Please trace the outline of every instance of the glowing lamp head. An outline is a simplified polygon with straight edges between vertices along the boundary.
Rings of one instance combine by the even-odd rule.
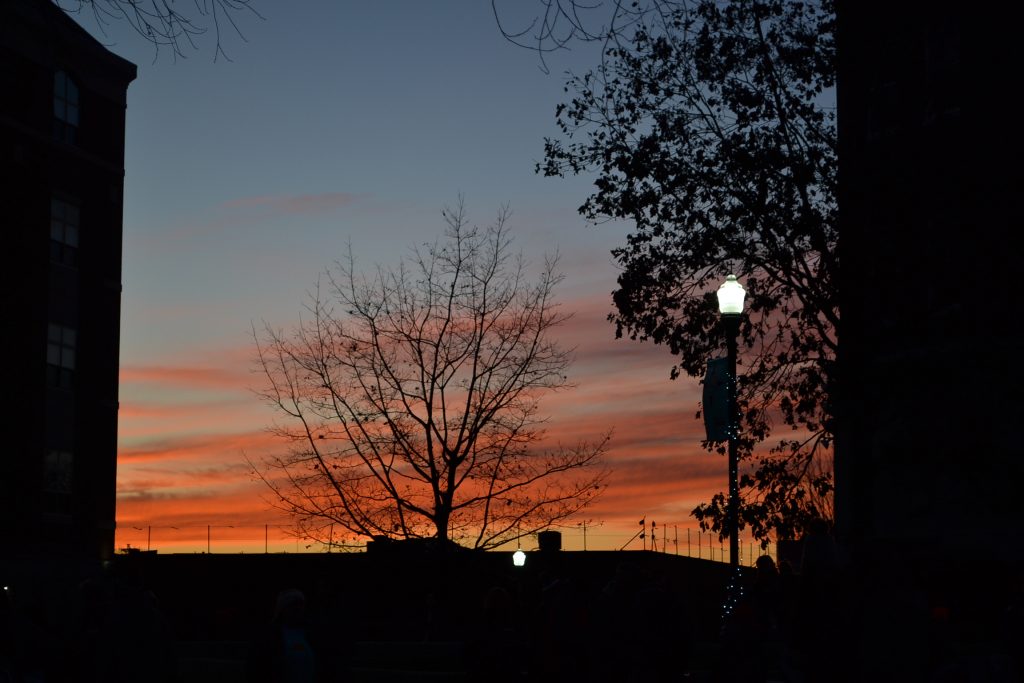
[[[740,315],[743,311],[743,305],[745,294],[745,289],[737,280],[735,274],[730,274],[719,288],[717,292],[720,313],[723,315]]]
[[[516,550],[513,554],[513,564],[517,567],[521,567],[525,565],[526,559],[526,553],[521,550]]]

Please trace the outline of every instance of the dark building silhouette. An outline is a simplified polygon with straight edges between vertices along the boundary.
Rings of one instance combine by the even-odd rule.
[[[108,51],[52,3],[45,0],[6,0],[0,4],[0,158],[3,168],[0,208],[4,236],[0,259],[0,299],[3,303],[3,332],[0,343],[3,366],[0,406],[3,445],[0,466],[0,553],[6,556],[53,555],[80,558],[108,558],[114,547],[119,338],[126,89],[137,73],[134,65]]]
[[[1019,247],[1009,247],[1020,230],[1020,132],[1008,105],[1007,84],[1019,79],[1009,16],[997,6],[973,8],[923,1],[891,3],[849,1],[838,7],[840,191],[840,220],[843,251],[840,424],[836,465],[838,537],[849,555],[851,573],[854,680],[923,680],[924,672],[941,670],[954,650],[944,638],[974,638],[994,643],[996,622],[1024,557],[1018,489],[1024,470],[1020,439],[1022,342],[1019,297]]]

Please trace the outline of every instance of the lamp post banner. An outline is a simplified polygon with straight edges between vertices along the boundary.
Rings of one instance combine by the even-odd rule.
[[[729,418],[728,373],[728,358],[722,357],[709,360],[707,364],[707,370],[703,381],[702,408],[707,440],[714,442],[728,441]]]

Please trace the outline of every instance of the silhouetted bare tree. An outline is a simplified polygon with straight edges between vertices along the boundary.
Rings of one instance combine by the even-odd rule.
[[[521,253],[513,252],[507,227],[508,209],[500,211],[495,223],[484,229],[468,226],[461,203],[443,212],[447,224],[446,239],[418,248],[395,269],[377,268],[372,275],[357,274],[352,253],[328,272],[308,303],[308,317],[288,333],[266,326],[256,337],[259,365],[268,382],[260,395],[286,419],[272,430],[292,445],[288,453],[256,463],[255,470],[274,493],[274,504],[292,515],[302,535],[326,543],[335,527],[357,537],[446,538],[477,548],[489,548],[560,522],[588,505],[600,492],[607,472],[598,464],[609,436],[592,443],[542,448],[544,417],[537,411],[540,395],[571,386],[565,374],[572,355],[552,338],[555,329],[569,318],[552,298],[559,280],[556,257],[546,259],[533,280]]]
[[[687,4],[688,0],[554,0],[535,0],[529,3],[518,0],[490,0],[496,23],[504,38],[514,44],[537,52],[541,59],[540,66],[547,74],[549,70],[546,60],[546,54],[571,49],[575,42],[601,42],[607,48],[614,44],[628,44],[632,38],[632,29],[638,24],[648,19],[650,14],[664,14]]]
[[[196,40],[212,28],[215,45],[214,59],[220,56],[227,58],[222,45],[222,31],[227,26],[244,40],[235,18],[238,13],[247,12],[260,17],[251,0],[194,0],[192,4],[171,0],[53,0],[54,4],[70,14],[90,12],[101,29],[113,22],[126,22],[141,36],[153,44],[158,51],[162,48],[169,48],[176,57],[185,56],[185,49],[197,49]]]

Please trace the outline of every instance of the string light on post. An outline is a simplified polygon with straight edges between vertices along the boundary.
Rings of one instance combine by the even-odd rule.
[[[737,565],[733,570],[725,594],[725,601],[722,607],[722,612],[721,633],[724,635],[729,626],[733,611],[743,598],[745,592],[744,587],[742,569]]]

